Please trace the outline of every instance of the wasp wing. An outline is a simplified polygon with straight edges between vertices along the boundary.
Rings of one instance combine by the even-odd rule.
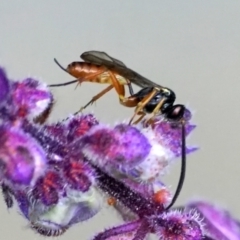
[[[95,64],[98,65],[103,65],[109,68],[111,68],[117,66],[126,67],[126,65],[124,63],[117,59],[110,57],[107,53],[93,50],[94,51],[88,51],[83,53],[80,57],[85,61],[89,63]]]
[[[93,50],[94,51],[88,51],[83,53],[80,57],[85,61],[93,64],[106,66],[108,69],[113,70],[119,74],[126,78],[131,82],[136,85],[143,88],[152,86],[161,87],[161,86],[157,84],[142,76],[136,72],[127,67],[123,62],[108,55],[107,53]]]
[[[134,84],[142,88],[151,87],[157,87],[162,88],[162,86],[146,78],[134,71],[129,68],[127,68],[124,73],[124,69],[121,73],[124,77],[128,79]]]

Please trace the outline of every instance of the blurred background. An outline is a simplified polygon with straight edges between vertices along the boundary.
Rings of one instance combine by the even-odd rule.
[[[239,205],[240,193],[239,185],[240,179],[240,131],[239,124],[240,116],[239,101],[240,83],[240,1],[207,0],[197,1],[130,0],[126,1],[115,0],[95,1],[91,0],[85,1],[81,0],[21,1],[0,1],[0,64],[7,69],[8,76],[16,80],[31,76],[39,78],[49,84],[66,82],[74,78],[65,73],[53,62],[55,56],[64,67],[73,61],[80,61],[79,57],[82,52],[90,50],[101,50],[124,62],[127,66],[155,82],[173,89],[178,97],[176,103],[186,104],[194,113],[192,121],[198,125],[188,142],[200,147],[199,151],[189,155],[186,180],[182,191],[176,205],[181,205],[191,199],[202,198],[228,208],[236,217],[240,217],[240,209]],[[50,121],[55,121],[64,118],[77,110],[106,86],[98,84],[84,83],[76,89],[74,85],[52,89],[56,99],[55,109]],[[27,222],[14,210],[8,212],[1,198],[0,207],[1,215],[0,224],[1,239],[7,240],[30,239],[42,239],[27,227]],[[127,109],[120,105],[115,91],[111,91],[84,112],[94,112],[100,121],[107,123],[112,123],[128,119],[133,115],[133,109]],[[83,240],[88,239],[97,232],[120,221],[111,209],[105,209],[88,222],[76,225],[60,238],[71,240],[79,239]],[[167,183],[172,186],[172,191],[176,187],[179,175],[179,164],[175,164],[167,179]]]

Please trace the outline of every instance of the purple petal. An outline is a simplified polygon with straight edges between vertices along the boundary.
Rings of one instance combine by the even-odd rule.
[[[181,149],[182,145],[182,141],[181,138],[182,132],[181,128],[169,122],[163,121],[155,124],[154,131],[155,131],[158,138],[162,143],[164,147],[165,147],[173,152],[175,156],[176,157],[180,156],[182,151]],[[196,127],[196,125],[191,125],[193,124],[186,123],[185,126],[186,136],[188,136]],[[186,147],[186,153],[190,153],[197,150],[195,147]]]
[[[18,129],[6,126],[0,128],[0,160],[1,170],[0,174],[1,178],[6,178],[13,184],[21,184],[28,185],[34,184],[38,177],[44,173],[46,165],[46,161],[44,151],[36,141],[32,138]]]
[[[98,125],[98,122],[95,117],[91,114],[84,115],[80,114],[78,114],[64,121],[60,122],[56,124],[46,125],[45,127],[47,132],[56,138],[60,141],[66,144],[72,142],[76,139],[81,137],[89,131],[93,126]]]
[[[13,87],[12,95],[12,99],[14,104],[17,108],[17,114],[19,117],[23,117],[30,116],[31,118],[35,118],[41,116],[46,110],[50,111],[49,106],[52,106],[53,102],[53,97],[51,93],[48,89],[46,85],[36,80],[29,78],[26,79],[20,82],[14,82]]]
[[[126,169],[131,168],[136,165],[142,162],[149,153],[151,149],[148,139],[136,128],[125,124],[119,124],[112,129],[100,126],[93,128],[87,136],[83,138],[83,153],[87,155],[90,160],[97,162],[100,166],[104,167],[106,163],[110,164],[116,168],[122,168]]]
[[[78,160],[66,158],[63,166],[63,175],[65,179],[65,183],[67,183],[68,184],[70,188],[84,192],[88,191],[91,186],[92,186],[93,180],[94,178],[95,180],[94,172],[91,167],[90,167],[80,159],[80,156],[76,157]]]
[[[205,228],[210,236],[216,239],[227,240],[239,240],[240,238],[240,226],[238,221],[231,216],[229,212],[216,206],[206,202],[200,201],[196,201],[198,202],[193,202],[188,205],[188,207],[196,209],[202,216],[205,224]]]
[[[61,193],[63,189],[63,181],[61,177],[57,172],[53,171],[48,171],[44,176],[38,179],[32,192],[32,193],[35,198],[40,200],[44,205],[49,206],[57,203],[59,199],[59,193]]]

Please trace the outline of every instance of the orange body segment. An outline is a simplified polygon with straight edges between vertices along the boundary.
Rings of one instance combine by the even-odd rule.
[[[67,70],[68,73],[76,78],[85,79],[89,79],[89,76],[94,75],[96,76],[106,71],[106,68],[103,66],[99,66],[91,64],[84,62],[72,62],[72,63],[68,65],[66,70]],[[95,78],[93,78],[94,82],[97,82],[97,79]]]

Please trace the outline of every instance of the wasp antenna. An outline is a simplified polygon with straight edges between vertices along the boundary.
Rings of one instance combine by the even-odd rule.
[[[49,87],[56,87],[69,85],[75,83],[79,81],[80,80],[76,79],[75,80],[63,83],[57,84],[53,84],[47,86]]]
[[[78,82],[78,79],[74,79],[76,80],[70,81],[65,83],[57,84],[48,85],[48,87],[56,87],[69,85],[74,83]],[[64,71],[68,73],[68,71],[58,62],[56,58],[54,58],[54,62]]]
[[[67,69],[66,69],[58,62],[56,58],[54,58],[54,62],[64,71],[68,73]]]
[[[182,151],[181,158],[181,169],[179,181],[174,195],[171,202],[166,208],[165,210],[168,210],[173,206],[177,199],[180,193],[184,182],[186,169],[186,140],[185,127],[184,120],[181,125],[182,134],[181,136],[182,144],[181,153]]]

